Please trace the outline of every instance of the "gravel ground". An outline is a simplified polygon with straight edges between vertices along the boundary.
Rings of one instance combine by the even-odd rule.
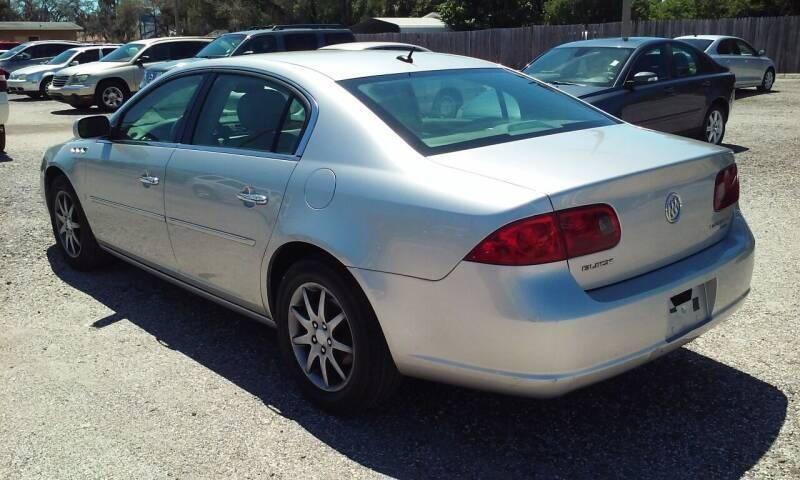
[[[772,95],[740,90],[726,139],[737,153],[743,188],[741,204],[759,242],[752,295],[734,318],[684,349],[612,380],[549,402],[487,394],[411,380],[383,411],[343,420],[319,413],[298,395],[278,370],[274,332],[133,268],[119,263],[98,273],[82,274],[69,270],[57,255],[38,187],[38,169],[44,147],[68,138],[77,113],[56,102],[12,98],[7,155],[0,164],[0,478],[318,478],[500,476],[551,478],[800,478],[800,301],[798,296],[800,253],[800,175],[797,164],[800,153],[800,80],[780,78]]]

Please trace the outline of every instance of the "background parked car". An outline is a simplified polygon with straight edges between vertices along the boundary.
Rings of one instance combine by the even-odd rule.
[[[78,42],[66,41],[32,41],[17,46],[0,55],[0,74],[8,78],[11,72],[23,68],[44,63],[68,49],[82,45]]]
[[[415,52],[431,52],[427,48],[412,44],[397,42],[351,42],[325,46],[325,47],[320,48],[324,50],[395,50],[409,52],[413,50]]]
[[[251,30],[225,34],[219,37],[204,48],[193,58],[170,62],[164,62],[150,67],[146,70],[141,87],[146,85],[168,70],[194,61],[211,58],[218,58],[250,54],[286,51],[312,50],[329,45],[340,44],[355,41],[355,37],[349,29],[340,25],[316,24],[304,24],[300,25],[278,25],[263,29]]]
[[[48,87],[52,80],[55,73],[67,67],[94,62],[116,49],[120,45],[105,45],[78,47],[66,50],[42,65],[35,65],[23,68],[12,72],[8,80],[8,93],[24,94],[33,98],[46,97]]]
[[[191,57],[213,40],[205,37],[165,37],[135,41],[125,44],[107,55],[97,62],[66,68],[56,73],[47,93],[54,99],[68,103],[76,108],[87,107],[94,104],[107,111],[113,111],[119,108],[131,95],[137,91],[143,78],[146,67],[157,62]]]
[[[684,42],[661,38],[633,37],[588,40],[568,43],[547,51],[524,68],[524,72],[538,79],[549,83],[631,123],[666,132],[694,136],[715,144],[721,143],[734,97],[734,75],[719,65],[703,52]]]
[[[736,87],[755,87],[760,91],[770,91],[774,85],[775,77],[775,66],[773,61],[767,57],[764,50],[757,50],[744,40],[737,37],[714,35],[677,36],[677,39],[693,45],[713,58],[717,63],[730,69],[736,75]]]

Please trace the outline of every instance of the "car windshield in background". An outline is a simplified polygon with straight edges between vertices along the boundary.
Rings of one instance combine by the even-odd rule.
[[[73,49],[69,49],[56,56],[46,63],[55,65],[58,64],[62,64],[68,62],[72,56],[77,52]]]
[[[616,122],[606,116],[574,99],[504,68],[448,70],[361,78],[342,81],[342,85],[363,102],[418,151],[425,156],[569,131],[611,125]]]
[[[555,84],[571,84],[595,86],[612,86],[625,63],[634,50],[630,48],[602,47],[563,47],[553,49],[538,58],[523,70],[524,72],[540,80]]]
[[[14,56],[19,52],[25,49],[28,46],[25,44],[21,44],[7,51],[1,55],[0,56],[0,60],[4,60],[10,58]]]
[[[100,62],[128,62],[134,58],[145,46],[145,44],[133,42],[123,45],[102,58]]]
[[[226,34],[214,40],[197,53],[195,57],[206,58],[217,58],[230,56],[246,37],[246,35],[240,34]]]
[[[713,42],[712,40],[695,38],[683,38],[678,40],[692,45],[701,51],[705,51]]]

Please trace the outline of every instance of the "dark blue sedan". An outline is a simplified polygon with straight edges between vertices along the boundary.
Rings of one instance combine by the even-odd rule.
[[[727,120],[733,103],[735,76],[704,53],[685,42],[662,38],[640,37],[585,40],[568,43],[554,48],[539,56],[522,71],[550,84],[628,122],[661,131],[692,136],[716,144],[722,141]]]

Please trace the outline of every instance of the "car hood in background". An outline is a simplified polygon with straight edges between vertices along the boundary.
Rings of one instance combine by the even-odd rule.
[[[39,73],[55,71],[59,70],[65,66],[65,64],[43,64],[41,65],[34,65],[16,70],[14,73],[17,74],[31,75]]]
[[[192,57],[192,58],[183,59],[163,62],[156,63],[147,67],[148,70],[158,71],[163,72],[202,60],[205,58]]]
[[[558,85],[552,84],[550,85],[564,92],[579,98],[584,98],[609,90],[614,87],[580,85]]]
[[[81,75],[86,74],[91,75],[100,73],[117,68],[130,66],[129,62],[103,62],[97,61],[71,67],[58,71],[58,75]]]

